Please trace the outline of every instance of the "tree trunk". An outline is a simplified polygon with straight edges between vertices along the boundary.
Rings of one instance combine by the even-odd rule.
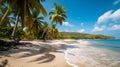
[[[11,6],[7,9],[5,13],[2,17],[0,21],[1,24],[2,22],[3,24],[4,20],[10,11],[10,10],[15,4],[17,0],[16,0],[11,4],[13,5],[9,5]],[[2,0],[0,0],[1,3]]]
[[[12,33],[11,35],[11,39],[14,39],[15,41],[16,35],[16,31],[18,23],[19,17],[19,13],[16,18],[16,22]]]
[[[45,31],[49,31],[48,30],[46,27],[42,34],[42,38],[45,42],[46,40],[47,32]],[[46,34],[44,33],[46,32]]]
[[[42,38],[43,38],[46,31],[46,29],[45,29],[42,34]]]

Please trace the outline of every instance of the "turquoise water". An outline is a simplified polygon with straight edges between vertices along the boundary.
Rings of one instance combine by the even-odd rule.
[[[90,45],[94,47],[102,48],[114,51],[115,52],[120,52],[120,40],[90,40],[90,42],[94,43]]]
[[[82,67],[80,66],[89,67],[120,67],[120,40],[76,40],[76,43],[73,43],[68,45],[68,49],[65,52],[65,56],[67,60],[68,63],[74,67]]]

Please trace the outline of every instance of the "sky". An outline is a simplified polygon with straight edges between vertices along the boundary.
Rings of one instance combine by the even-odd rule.
[[[115,37],[120,39],[120,0],[46,0],[46,2],[42,3],[44,7],[47,11],[48,12],[50,12],[53,7],[54,9],[53,2],[57,2],[55,3],[62,5],[65,9],[66,7],[66,13],[67,17],[65,23],[64,21],[61,27],[58,23],[57,28],[60,30],[58,31],[73,32],[85,33],[96,34],[100,34],[112,36],[116,36]],[[50,21],[48,21],[48,17],[49,17],[48,15],[46,20],[50,23]]]

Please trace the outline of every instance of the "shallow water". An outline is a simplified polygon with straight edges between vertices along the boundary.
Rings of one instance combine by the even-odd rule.
[[[77,40],[77,42],[76,43],[68,44],[73,46],[70,47],[74,46],[74,48],[69,48],[69,45],[68,48],[65,52],[65,57],[68,63],[75,67],[120,67],[120,40]]]

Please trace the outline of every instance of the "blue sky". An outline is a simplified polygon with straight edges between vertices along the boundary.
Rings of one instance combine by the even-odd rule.
[[[120,0],[45,0],[47,1],[43,3],[44,6],[48,13],[53,7],[54,9],[53,2],[56,2],[57,4],[61,4],[62,6],[66,8],[67,13],[67,17],[68,17],[65,22],[64,21],[62,26],[61,27],[58,23],[57,29],[58,27],[59,31],[74,32],[86,33],[95,34],[102,34],[106,35],[115,36],[115,37],[120,39]]]

